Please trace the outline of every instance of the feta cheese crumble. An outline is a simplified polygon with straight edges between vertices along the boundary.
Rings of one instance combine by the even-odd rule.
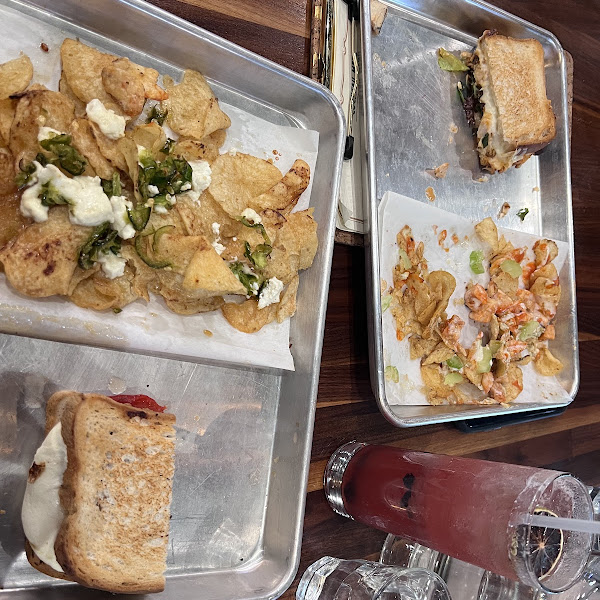
[[[149,185],[147,186],[148,194],[151,197],[153,197],[159,194],[159,189],[157,186],[153,185]]]
[[[251,208],[247,208],[242,212],[241,216],[251,223],[254,224],[262,223],[262,219],[258,213],[252,209]]]
[[[63,133],[59,131],[49,127],[44,126],[40,126],[37,138],[39,142],[44,141],[63,134]]]
[[[213,222],[211,226],[213,234],[218,237],[220,236],[220,224],[216,222]]]
[[[268,280],[266,285],[263,288],[260,294],[257,308],[262,309],[272,304],[279,302],[281,293],[284,286],[283,282],[275,277],[273,277]]]
[[[99,99],[92,99],[86,106],[86,112],[89,119],[97,124],[103,134],[108,138],[114,140],[124,137],[124,133],[126,124],[126,120],[123,116],[117,115],[112,109],[107,109]]]
[[[123,275],[126,263],[126,259],[111,252],[106,253],[101,253],[98,259],[98,263],[101,263],[103,274],[109,279],[114,279]]]
[[[195,202],[198,202],[201,194],[205,190],[211,185],[211,175],[212,171],[208,162],[203,160],[197,160],[195,161],[189,161],[189,164],[192,169],[192,177],[191,188],[187,193],[190,198]]]
[[[220,255],[224,252],[225,248],[226,247],[217,240],[216,240],[212,242],[212,245],[216,252]]]

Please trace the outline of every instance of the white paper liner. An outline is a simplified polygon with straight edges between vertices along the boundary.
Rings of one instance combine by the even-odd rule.
[[[152,295],[149,303],[139,300],[127,306],[117,316],[110,311],[97,312],[79,307],[60,297],[37,299],[22,296],[7,285],[4,275],[0,273],[0,330],[8,333],[150,353],[158,353],[176,358],[207,359],[250,365],[294,370],[294,362],[289,347],[290,321],[269,324],[255,334],[244,334],[230,326],[219,311],[187,316],[178,315],[168,310],[161,298]],[[319,133],[314,131],[276,125],[222,102],[221,108],[230,116],[232,124],[221,152],[234,150],[269,159],[285,174],[297,158],[305,160],[311,168],[311,182],[299,200],[296,211],[309,207],[318,149]],[[10,16],[11,26],[20,35],[4,40],[0,52],[0,63],[26,53],[34,64],[34,81],[57,91],[60,74],[60,45],[65,37],[64,32],[17,13]],[[51,50],[47,54],[39,48],[43,40]]]
[[[449,302],[447,315],[457,314],[465,323],[460,340],[464,347],[469,347],[480,329],[469,318],[469,309],[461,301],[468,283],[472,281],[486,286],[489,281],[489,274],[476,275],[471,272],[469,261],[471,251],[476,250],[490,251],[488,246],[479,239],[474,230],[475,223],[462,217],[393,192],[386,192],[379,206],[380,240],[380,277],[387,282],[386,289],[393,284],[393,270],[398,260],[397,233],[406,225],[410,226],[416,242],[423,241],[425,248],[424,255],[430,271],[444,269],[456,278],[456,289]],[[410,360],[408,337],[401,341],[396,340],[395,321],[389,309],[382,316],[384,366],[395,366],[399,373],[399,382],[385,381],[386,398],[390,405],[428,405],[420,373],[420,359]],[[532,363],[523,367],[523,390],[513,403],[552,403],[563,402],[569,396],[555,377],[544,377],[535,371]],[[528,246],[529,252],[539,236],[498,227],[498,232],[516,247]],[[559,251],[557,258],[553,261],[559,273],[568,255],[568,243],[556,241]],[[444,228],[447,232],[446,240],[440,245],[438,237]],[[454,234],[459,238],[459,244],[451,241]]]

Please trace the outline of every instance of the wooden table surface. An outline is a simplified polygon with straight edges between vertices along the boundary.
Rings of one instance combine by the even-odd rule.
[[[403,430],[392,427],[379,413],[370,387],[367,356],[364,257],[363,249],[337,245],[334,252],[304,529],[300,574],[312,562],[325,555],[347,558],[377,558],[386,534],[337,516],[328,507],[322,491],[322,475],[327,458],[340,444],[352,439],[441,453],[467,456],[570,471],[590,485],[600,484],[600,406],[597,402],[600,377],[600,195],[600,71],[597,66],[600,55],[600,9],[597,0],[493,0],[493,4],[552,31],[574,58],[574,87],[571,167],[572,171],[581,380],[578,396],[564,415],[534,423],[517,425],[486,433],[463,434],[450,425],[437,425]],[[310,20],[310,0],[151,0],[157,5],[264,56],[304,74],[308,72]],[[297,580],[283,598],[293,598]]]

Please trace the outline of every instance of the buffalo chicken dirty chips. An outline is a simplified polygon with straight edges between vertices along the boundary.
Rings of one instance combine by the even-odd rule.
[[[310,180],[310,166],[298,159],[285,175],[269,161],[238,152],[220,154],[230,122],[204,76],[188,69],[179,84],[164,76],[164,88],[159,83],[159,73],[120,57],[98,51],[78,41],[65,38],[61,48],[62,71],[58,91],[33,83],[32,61],[25,55],[0,65],[0,262],[9,285],[23,295],[39,298],[59,295],[86,309],[119,311],[130,302],[149,300],[151,293],[161,296],[169,309],[184,316],[218,309],[235,329],[251,334],[272,321],[281,322],[295,314],[300,270],[310,268],[317,250],[317,228],[312,209],[292,212]]]
[[[442,270],[429,272],[423,242],[414,240],[411,228],[407,225],[396,235],[399,258],[394,270],[392,286],[384,292],[383,297],[395,320],[396,336],[401,343],[408,341],[411,359],[420,361],[420,372],[428,402],[433,405],[450,404],[507,404],[515,400],[523,389],[523,367],[532,361],[537,373],[546,376],[556,375],[562,368],[562,364],[550,351],[547,343],[555,338],[555,319],[561,291],[557,270],[553,262],[559,253],[556,243],[547,239],[537,240],[532,249],[535,260],[527,262],[526,247],[516,248],[503,236],[499,237],[497,227],[489,216],[475,226],[476,235],[487,245],[487,252],[475,251],[471,254],[471,269],[475,275],[489,272],[490,280],[486,287],[478,283],[470,283],[464,292],[464,304],[470,309],[469,320],[479,328],[475,339],[460,341],[465,322],[457,315],[447,315],[449,300],[457,287],[454,275]]]

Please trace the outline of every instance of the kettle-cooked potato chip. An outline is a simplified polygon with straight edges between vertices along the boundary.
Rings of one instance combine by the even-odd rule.
[[[11,126],[9,146],[17,165],[23,160],[29,163],[41,150],[38,141],[39,128],[42,124],[61,132],[67,132],[74,117],[74,106],[71,100],[61,93],[43,89],[26,90],[20,97],[15,108],[15,115]]]
[[[200,140],[196,140],[191,138],[180,138],[174,146],[171,155],[178,157],[182,157],[188,161],[195,160],[205,160],[211,163],[219,156],[219,150],[226,138],[226,131],[221,129],[216,131]]]
[[[226,320],[236,329],[245,333],[255,333],[276,319],[278,304],[272,304],[262,309],[258,309],[258,300],[251,298],[240,304],[231,302],[223,304],[221,310]]]
[[[75,95],[86,105],[93,99],[99,99],[105,107],[114,111],[120,115],[124,114],[119,105],[105,89],[102,80],[102,70],[118,58],[113,55],[104,53],[73,39],[66,38],[61,46],[61,56],[64,76],[68,85]]]
[[[231,124],[231,120],[219,107],[218,101],[209,85],[201,74],[192,70],[185,70],[181,84],[175,84],[165,77],[165,85],[169,97],[161,103],[167,111],[167,124],[177,133],[182,136],[194,138],[200,140],[218,130],[228,128]]]
[[[100,151],[98,144],[92,130],[90,123],[87,119],[74,119],[70,125],[69,132],[72,138],[72,144],[85,158],[98,176],[107,180],[111,179],[115,169]]]
[[[17,101],[9,98],[8,99],[0,100],[0,144],[8,147],[10,138],[10,130],[14,116]]]
[[[0,64],[0,100],[6,99],[25,90],[29,84],[33,76],[33,66],[28,56],[24,55],[10,61]]]
[[[252,199],[269,190],[282,179],[282,175],[277,167],[266,161],[247,154],[239,153],[232,155],[228,153],[218,156],[212,164],[211,184],[208,189],[214,198],[229,215],[235,218],[240,216],[243,211],[250,206]]]
[[[79,99],[74,93],[70,87],[63,72],[61,73],[61,77],[59,81],[59,92],[66,96],[73,102],[75,109],[75,116],[78,118],[86,117],[86,104]]]
[[[249,206],[257,211],[262,211],[268,209],[274,210],[286,215],[293,209],[302,193],[308,185],[310,178],[310,169],[307,163],[302,160],[296,160],[286,175],[270,189],[262,194],[251,199]]]
[[[90,235],[90,228],[70,224],[67,207],[56,207],[50,211],[48,220],[41,223],[35,223],[23,231],[0,251],[0,260],[3,264],[6,276],[11,285],[19,292],[34,297],[46,297],[54,295],[66,295],[69,290],[69,284],[76,267],[80,249]]]

